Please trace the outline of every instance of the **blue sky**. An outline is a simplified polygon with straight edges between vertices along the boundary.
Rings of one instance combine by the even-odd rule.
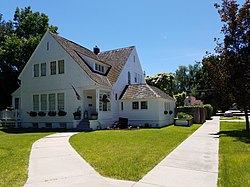
[[[97,45],[103,51],[135,45],[143,68],[147,75],[153,75],[159,72],[174,72],[181,65],[193,64],[197,61],[201,61],[206,51],[212,52],[215,46],[214,37],[220,37],[221,24],[219,16],[213,4],[222,2],[219,0],[181,0],[177,1],[161,0],[69,0],[39,0],[1,0],[0,12],[5,20],[12,20],[16,7],[23,8],[30,5],[33,11],[38,11],[49,16],[50,20],[50,24],[58,26],[60,35],[90,49]]]

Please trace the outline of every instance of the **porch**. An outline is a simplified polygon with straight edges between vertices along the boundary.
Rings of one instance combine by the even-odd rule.
[[[105,126],[105,121],[112,120],[111,103],[111,90],[97,89],[84,89],[81,94],[81,98],[78,103],[82,104],[78,107],[78,113],[74,112],[73,128],[79,129],[82,130],[86,130],[93,129],[91,130],[100,129]]]
[[[20,111],[18,110],[11,110],[5,109],[7,110],[0,111],[0,127],[18,127],[19,124],[21,120]]]

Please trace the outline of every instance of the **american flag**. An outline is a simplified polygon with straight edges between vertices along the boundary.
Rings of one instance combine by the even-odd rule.
[[[73,85],[71,85],[76,95],[77,100],[81,100],[81,98],[77,91],[76,90]]]

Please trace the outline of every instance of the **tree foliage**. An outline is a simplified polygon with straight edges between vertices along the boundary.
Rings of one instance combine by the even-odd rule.
[[[29,59],[45,32],[49,30],[56,33],[57,27],[49,25],[49,18],[45,14],[37,12],[33,12],[30,7],[26,7],[23,9],[16,8],[13,21],[9,21],[7,22],[3,20],[3,16],[4,15],[0,14],[0,91],[0,110],[11,104],[11,94],[14,90],[18,88],[18,76]]]
[[[239,8],[240,5],[234,0],[223,0],[221,5],[215,3],[215,7],[216,7],[223,23],[221,31],[224,36],[223,42],[219,42],[217,39],[217,46],[216,51],[218,54],[217,56],[213,55],[209,56],[206,60],[205,65],[209,70],[210,75],[214,77],[218,82],[212,82],[217,94],[221,92],[220,96],[221,100],[225,96],[228,101],[234,100],[237,102],[238,106],[244,109],[246,118],[246,129],[249,130],[249,123],[248,119],[247,110],[249,110],[250,104],[249,96],[250,94],[250,45],[249,47],[250,39],[250,0],[246,0],[244,4]],[[226,95],[230,95],[229,97]]]
[[[174,75],[170,73],[159,73],[154,76],[147,76],[146,79],[147,84],[149,84],[149,85],[157,87],[162,90],[166,93],[172,96],[173,96],[174,92],[173,88],[174,86]]]

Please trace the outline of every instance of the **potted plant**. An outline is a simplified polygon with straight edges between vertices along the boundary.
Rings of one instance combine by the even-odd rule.
[[[180,112],[177,114],[177,118],[174,119],[174,125],[179,126],[191,126],[193,123],[193,116],[185,113],[184,112]]]
[[[40,117],[43,117],[47,114],[45,112],[41,111],[39,111],[38,114]]]
[[[58,116],[64,116],[68,113],[66,112],[61,110],[58,112]]]
[[[36,117],[37,116],[37,112],[33,111],[29,111],[31,112],[26,112],[32,117]]]
[[[96,120],[98,118],[98,114],[99,113],[95,112],[91,114],[91,118],[92,120]]]
[[[80,107],[78,107],[76,112],[73,113],[74,119],[76,120],[80,120],[81,118],[81,112]]]
[[[56,116],[56,111],[49,111],[48,114],[50,116]]]

